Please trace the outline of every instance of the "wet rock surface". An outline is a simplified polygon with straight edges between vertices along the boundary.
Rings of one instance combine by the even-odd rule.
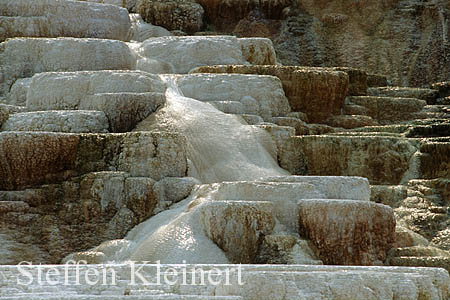
[[[13,282],[18,272],[17,266],[0,266],[0,299],[18,294],[25,299],[40,299],[49,295],[66,299],[97,297],[171,299],[448,299],[449,289],[449,249],[449,134],[447,24],[449,6],[443,1],[424,3],[420,1],[341,3],[326,1],[171,1],[60,0],[0,2],[0,37],[16,37],[0,43],[0,242],[0,264],[15,264],[25,259],[37,264],[84,260],[100,271],[109,262],[123,276],[116,287],[77,288],[34,286],[24,289]],[[130,279],[125,261],[177,264],[200,264],[206,268],[231,266],[235,263],[276,265],[245,265],[244,284],[192,287],[168,285],[159,290],[123,287]],[[127,15],[125,8],[142,14]],[[340,264],[348,266],[318,266],[322,264]]]

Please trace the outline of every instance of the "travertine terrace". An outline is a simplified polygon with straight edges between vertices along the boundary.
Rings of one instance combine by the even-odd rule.
[[[393,24],[396,13],[378,23],[383,11],[404,12],[409,23],[411,10],[424,5],[423,22],[437,17],[442,27],[420,31],[419,37],[441,35],[443,50],[448,49],[448,8],[444,2],[408,6],[405,1],[389,1],[382,6],[366,3],[377,11],[364,25],[354,12],[358,7],[341,7],[333,1],[282,1],[107,0],[85,1],[59,0],[0,0],[0,299],[215,299],[278,300],[323,299],[449,299],[450,295],[450,107],[449,68],[436,65],[435,45],[422,44],[419,50],[430,49],[430,70],[424,71],[424,79],[416,79],[420,65],[406,74],[400,59],[404,49],[395,49],[395,53],[375,55],[370,49],[364,62],[360,51],[378,43],[387,52],[386,40],[352,45],[345,33],[366,39],[374,25],[373,36],[381,36],[384,28]],[[186,274],[194,274],[197,267],[210,276],[205,284],[187,283]],[[328,42],[315,44],[307,37],[321,35]],[[306,34],[298,29],[312,23]],[[394,59],[391,70],[384,58]],[[333,32],[342,23],[343,33]],[[317,47],[315,57],[307,57]],[[444,66],[448,53],[441,58]],[[418,66],[424,58],[416,57]]]

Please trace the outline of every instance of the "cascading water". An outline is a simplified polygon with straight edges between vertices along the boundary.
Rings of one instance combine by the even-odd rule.
[[[276,147],[270,135],[263,130],[247,125],[238,116],[225,114],[208,104],[194,99],[184,97],[176,85],[177,75],[163,77],[168,84],[167,95],[167,104],[160,112],[155,115],[151,125],[144,121],[136,130],[148,130],[155,127],[165,129],[169,128],[186,136],[188,143],[188,156],[194,166],[193,175],[204,183],[245,180],[255,180],[266,176],[288,175],[286,171],[278,167],[276,160]]]
[[[201,182],[206,183],[229,181],[252,181],[267,177],[288,175],[289,173],[279,167],[275,159],[276,155],[276,147],[270,135],[263,130],[247,124],[238,117],[222,113],[211,105],[194,99],[184,97],[176,85],[177,75],[166,75],[161,77],[166,81],[168,88],[166,92],[167,101],[165,107],[139,125],[136,131],[161,130],[168,130],[178,132],[186,137],[188,142],[188,158],[191,162],[191,176],[197,177]],[[190,197],[174,206],[169,210],[162,212],[134,228],[123,240],[106,242],[94,250],[104,252],[108,261],[121,262],[129,260],[168,263],[228,263],[228,259],[219,247],[206,237],[201,219],[199,205],[193,205],[192,201],[201,197],[194,192]]]

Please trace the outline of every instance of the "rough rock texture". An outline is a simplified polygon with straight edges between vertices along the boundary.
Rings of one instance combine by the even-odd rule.
[[[146,118],[164,104],[166,99],[164,94],[160,93],[102,93],[88,96],[81,100],[79,108],[89,110],[98,110],[104,112],[108,118],[111,132],[128,132],[135,128],[138,123]]]
[[[444,98],[450,96],[450,81],[446,81],[446,82],[433,83],[432,88],[438,91],[439,91],[439,96],[440,98]]]
[[[195,186],[201,184],[201,182],[194,178],[190,177],[166,177],[155,183],[153,190],[155,194],[159,200],[158,205],[155,212],[163,211],[170,207],[171,204],[177,203],[186,198],[187,198]]]
[[[330,118],[327,120],[327,124],[333,127],[341,127],[347,129],[351,129],[361,127],[370,126],[374,126],[379,125],[379,123],[369,116],[355,115],[342,115],[338,116],[334,116]]]
[[[383,1],[372,0],[361,2],[348,1],[302,0],[291,6],[286,20],[281,21],[280,29],[273,34],[274,44],[280,59],[286,65],[335,66],[346,66],[362,69],[371,73],[386,74],[395,85],[410,86],[421,86],[448,79],[450,72],[448,67],[450,59],[450,34],[449,25],[450,7],[447,1],[437,1],[431,2],[410,0],[402,1],[395,0]],[[253,31],[249,27],[248,32]]]
[[[86,253],[79,253],[77,257],[92,257],[91,261],[98,262],[113,260],[119,262],[130,257],[137,260],[158,259],[193,262],[205,263],[209,261],[230,262],[254,262],[268,261],[267,253],[272,251],[275,259],[288,259],[295,263],[319,264],[305,240],[298,239],[298,201],[304,199],[319,199],[351,197],[369,203],[369,190],[368,181],[363,178],[321,177],[291,177],[286,175],[269,177],[262,181],[243,181],[223,182],[196,186],[189,197],[175,206],[171,210],[163,212],[138,227],[128,235],[121,243],[129,244],[129,248],[123,252],[110,242],[106,242]],[[277,245],[281,245],[286,243],[292,246],[285,245],[285,254],[269,249]],[[95,261],[92,252],[102,252],[105,256],[103,260]],[[170,179],[160,180],[161,185]],[[292,237],[295,243],[289,243]]]
[[[187,164],[185,147],[186,143],[185,138],[176,134],[160,132],[138,132],[134,133],[126,134],[121,146],[121,152],[118,158],[118,170],[127,172],[136,177],[150,177],[156,180],[159,180],[165,177],[176,177],[185,176],[187,172]]]
[[[35,39],[15,38],[0,44],[0,60],[2,64],[0,79],[0,95],[4,95],[8,93],[12,85],[17,79],[31,77],[36,73],[56,71],[109,70],[130,70],[135,68],[136,60],[128,46],[124,42],[110,40],[90,39],[59,38],[53,39],[33,38]]]
[[[17,106],[4,104],[0,104],[0,124],[2,124],[8,119],[10,114],[13,114],[26,111],[26,108],[22,106]]]
[[[242,55],[242,51],[238,39],[231,36],[197,36],[179,37],[171,36],[169,37],[162,37],[148,40],[143,43],[138,51],[142,57],[164,62],[174,67],[172,73],[187,73],[193,68],[206,65],[230,64],[245,64],[246,62]]]
[[[130,21],[126,10],[112,5],[102,5],[91,3],[77,1],[37,0],[30,1],[24,0],[2,0],[0,3],[0,42],[8,38],[19,37],[65,37],[88,38],[114,39],[126,41],[129,37]]]
[[[402,266],[406,267],[410,266],[419,267],[426,267],[430,268],[434,267],[443,268],[450,271],[450,257],[434,256],[426,256],[408,256],[394,257],[389,260],[389,264],[393,266]]]
[[[380,97],[376,96],[358,96],[356,97],[348,97],[348,103],[361,106],[366,109],[366,114],[381,124],[390,124],[402,121],[410,120],[415,118],[415,114],[421,111],[426,105],[426,101],[415,98]]]
[[[31,83],[31,78],[25,78],[21,79],[18,79],[12,86],[7,100],[9,104],[13,105],[24,106],[26,105],[26,97],[28,89]]]
[[[78,133],[107,133],[109,128],[108,120],[103,112],[99,111],[46,111],[44,112],[36,112],[18,113],[10,115],[8,119],[1,128],[2,131],[40,131],[55,132]]]
[[[297,221],[298,211],[297,201],[301,199],[326,199],[328,198],[361,200],[368,201],[370,197],[370,192],[367,180],[363,178],[318,177],[313,176],[309,177],[296,176],[288,177],[268,177],[265,182],[226,182],[200,186],[198,193],[201,195],[207,195],[207,199],[211,199],[215,201],[267,201],[275,204],[271,209],[274,216],[278,219],[281,224],[296,233],[298,225]]]
[[[343,4],[338,1],[315,1],[311,0],[301,1],[214,1],[198,0],[205,9],[206,20],[213,30],[237,34],[248,37],[256,36],[272,38],[280,59],[284,65],[323,66],[348,66],[365,70],[375,74],[386,74],[395,85],[421,86],[448,79],[450,72],[448,68],[450,32],[447,28],[450,8],[445,1],[429,2],[408,0],[404,1],[367,1],[363,3],[347,3]],[[387,86],[381,82],[377,86]]]
[[[392,247],[395,238],[394,231],[396,223],[392,209],[388,206],[360,201],[326,200],[303,200],[299,202],[300,233],[312,241],[317,256],[326,264],[380,265],[386,259],[388,250]]]
[[[193,70],[194,73],[236,73],[247,74],[270,75],[278,77],[281,81],[292,110],[304,112],[308,115],[308,119],[312,122],[323,122],[331,115],[340,114],[348,90],[349,82],[349,76],[344,72],[337,71],[321,68],[309,68],[289,66],[236,66],[216,66],[200,67]]]
[[[444,105],[450,105],[450,96],[447,97],[438,99],[437,103],[439,100],[439,104]]]
[[[281,28],[283,21],[276,19],[265,19],[263,15],[260,10],[253,10],[245,18],[240,20],[234,28],[235,29],[230,29],[233,35],[240,37],[259,37],[270,38],[272,39],[276,37]]]
[[[161,93],[165,92],[166,86],[158,76],[139,71],[85,71],[81,72],[59,72],[41,73],[33,76],[27,96],[27,108],[31,110],[66,110],[79,109],[81,104],[85,107],[94,106],[98,108],[104,109],[109,112],[120,115],[120,111],[111,111],[111,106],[108,111],[109,104],[102,94],[117,94],[115,99],[111,99],[112,104],[117,104],[120,100],[120,95],[125,94],[132,96],[133,93],[138,93],[137,98],[142,97],[135,102],[144,101],[147,94],[151,92]],[[152,97],[150,97],[149,105],[155,104]],[[131,104],[134,100],[133,97],[128,97]]]
[[[223,249],[232,263],[254,263],[264,236],[269,235],[273,230],[275,226],[275,221],[272,215],[273,204],[269,202],[261,202],[233,201],[227,202],[215,201],[202,206],[202,221],[205,227],[206,234],[222,249]]]
[[[209,23],[210,23],[220,30],[232,30],[240,20],[246,17],[251,12],[255,10],[260,12],[269,19],[280,19],[283,15],[283,9],[290,5],[293,1],[289,0],[233,0],[229,1],[225,0],[197,0],[204,8],[206,17]]]
[[[290,112],[290,108],[289,103],[284,94],[281,82],[278,78],[270,76],[243,75],[239,74],[191,74],[177,77],[176,81],[184,96],[202,101],[237,101],[241,103],[246,114],[251,114],[260,116],[267,121],[272,117],[283,116]]]
[[[308,241],[289,234],[279,233],[274,233],[265,237],[261,246],[260,247],[260,252],[257,258],[257,263],[268,264],[286,264],[290,265],[294,264],[313,265],[321,265],[324,263],[317,259],[314,253],[308,244]]]
[[[67,134],[41,133],[25,133],[9,132],[7,133],[0,133],[1,150],[0,184],[0,189],[14,189],[35,184],[40,184],[47,181],[57,180],[69,175],[67,171],[75,168],[78,148],[80,140],[79,136]]]
[[[303,121],[297,118],[287,117],[275,117],[270,119],[270,122],[275,124],[279,126],[291,127],[295,129],[295,135],[307,135],[310,133],[310,129],[308,125]]]
[[[294,174],[301,175],[311,175],[360,176],[367,177],[372,184],[387,184],[392,185],[399,184],[407,174],[411,164],[417,163],[414,155],[419,149],[418,142],[401,138],[372,136],[365,137],[361,136],[352,137],[324,136],[299,136],[291,137],[281,150],[279,159],[280,165]]]
[[[141,132],[122,134],[74,134],[39,132],[2,132],[0,136],[1,143],[0,190],[0,214],[2,233],[8,235],[7,239],[17,241],[8,247],[8,255],[0,259],[0,264],[8,263],[15,264],[25,259],[38,263],[59,263],[62,258],[74,251],[84,251],[106,240],[123,238],[131,228],[158,212],[167,209],[170,204],[185,198],[196,183],[194,179],[179,179],[187,174],[186,142],[184,137],[175,134],[156,132]],[[20,244],[32,245],[26,252]],[[167,179],[160,183],[156,182],[166,177],[178,177],[173,179]],[[56,113],[71,115],[70,110]],[[48,111],[43,114],[52,114],[56,112]]]
[[[447,271],[450,270],[450,252],[443,250],[437,248],[432,246],[414,246],[410,247],[400,247],[392,249],[389,253],[388,257],[388,261],[390,265],[406,266],[411,266],[434,267],[439,266],[446,269]]]
[[[418,88],[398,87],[375,87],[368,89],[368,95],[373,96],[393,97],[408,98],[415,98],[425,100],[429,104],[435,104],[436,99],[439,95],[438,91],[431,89]]]
[[[203,7],[194,1],[188,0],[162,0],[157,1],[153,0],[141,0],[138,7],[138,13],[142,15],[143,19],[147,22],[158,26],[162,26],[169,30],[180,30],[189,33],[193,33],[202,29],[203,25],[203,15],[204,11]]]
[[[253,65],[275,65],[277,61],[276,56],[275,49],[273,48],[273,44],[271,40],[266,38],[240,38],[239,40],[244,58]]]
[[[385,75],[375,74],[367,74],[367,83],[368,87],[379,87],[388,86],[388,83],[387,78]]]
[[[126,3],[125,7],[127,8],[130,13],[136,13],[137,11],[138,6],[140,2],[140,0],[127,0]]]
[[[396,124],[381,126],[377,126],[367,127],[353,130],[347,134],[374,135],[382,135],[401,136],[411,138],[431,138],[423,142],[428,142],[438,141],[445,142],[445,139],[436,139],[440,137],[444,138],[449,136],[450,124],[450,120],[444,119],[416,119],[405,122],[401,122]],[[437,107],[435,106],[426,106],[424,110],[428,109],[428,107]],[[364,109],[364,114],[366,114],[368,110]],[[420,115],[423,113],[418,113],[421,118],[425,117]],[[346,111],[348,106],[343,110]]]
[[[277,218],[279,222],[294,232],[296,231],[298,210],[296,201],[300,199],[322,198],[326,198],[322,190],[327,188],[327,186],[318,186],[305,182],[293,182],[289,183],[281,182],[225,182],[214,184],[201,186],[199,189],[199,195],[207,195],[208,199],[216,201],[268,201],[275,204],[272,209],[273,216]]]
[[[389,251],[395,251],[397,247],[398,248],[407,247],[413,247],[415,246],[426,247],[430,245],[430,242],[425,238],[419,234],[416,233],[411,230],[407,229],[406,227],[400,226],[397,223],[396,230],[396,239],[394,244],[394,248],[393,248]]]
[[[0,192],[0,210],[2,230],[2,235],[8,234],[7,238],[16,242],[8,248],[8,257],[3,256],[0,260],[2,264],[16,264],[26,258],[35,263],[60,263],[61,259],[73,251],[84,251],[106,240],[113,240],[121,238],[133,227],[157,213],[157,208],[161,203],[169,201],[167,195],[158,193],[157,185],[165,184],[148,177],[131,177],[129,173],[112,171],[90,173],[65,181],[60,184],[45,185],[20,191]],[[189,188],[185,185],[181,190],[176,185],[171,185],[171,194],[190,194]]]
[[[330,68],[333,70],[346,72],[349,76],[349,84],[348,95],[351,96],[363,96],[367,94],[368,84],[367,77],[367,73],[364,71],[358,69],[341,67]]]
[[[409,180],[407,184],[402,186],[374,186],[372,190],[373,200],[389,205],[393,207],[398,223],[402,225],[402,229],[397,232],[397,247],[427,246],[430,244],[445,250],[450,250],[449,238],[450,234],[448,229],[449,219],[448,218],[450,182],[447,175],[442,178],[428,179],[419,179]]]
[[[382,204],[387,205],[393,208],[400,207],[401,203],[407,196],[407,187],[403,185],[371,185],[371,201]]]
[[[0,105],[0,120],[8,129],[71,131],[93,131],[97,130],[130,131],[143,119],[147,121],[129,134],[70,134],[42,132],[0,132],[0,190],[0,212],[2,253],[0,263],[15,263],[24,259],[53,264],[72,251],[81,251],[65,258],[87,259],[91,263],[162,258],[163,262],[222,263],[235,262],[309,264],[323,263],[313,253],[323,256],[326,263],[381,264],[390,245],[395,246],[390,264],[450,267],[446,252],[433,249],[430,242],[444,249],[449,247],[449,127],[450,109],[444,105],[433,105],[438,91],[391,88],[402,92],[386,97],[364,97],[368,85],[387,85],[384,78],[367,78],[366,72],[350,68],[310,68],[273,66],[277,63],[271,41],[262,38],[208,37],[206,31],[195,37],[167,37],[144,40],[150,35],[168,35],[168,31],[151,26],[134,15],[130,34],[137,42],[85,39],[14,39],[0,44],[0,102],[29,107]],[[157,9],[145,12],[178,26],[209,22],[207,30],[230,30],[242,37],[254,33],[275,39],[279,55],[285,60],[302,60],[323,66],[346,65],[352,59],[391,68],[401,67],[393,77],[411,78],[434,71],[438,75],[433,51],[424,50],[436,37],[422,39],[419,32],[411,44],[409,35],[394,31],[412,25],[406,22],[383,27],[383,36],[404,35],[403,45],[391,44],[387,59],[371,60],[374,50],[383,54],[382,40],[361,49],[358,40],[367,35],[351,32],[342,38],[350,17],[335,15],[315,16],[334,10],[358,16],[358,27],[373,26],[364,33],[376,39],[378,25],[393,17],[387,13],[380,18],[378,8],[396,7],[397,3],[350,3],[271,0],[257,1],[214,0],[204,4],[208,11],[205,20],[198,19],[197,3],[177,0],[152,2]],[[447,298],[447,274],[406,269],[320,269],[320,288],[295,266],[275,267],[279,271],[246,274],[258,283],[247,288],[222,286],[203,288],[171,287],[163,291],[178,294],[240,295],[248,299],[340,298],[345,299]],[[268,64],[272,66],[239,66],[230,68],[255,69],[248,74],[207,74],[154,76],[138,71],[103,71],[107,69],[139,69],[154,73],[188,73],[192,68],[207,64]],[[428,32],[436,32],[435,24],[426,22],[437,6],[448,3],[422,3],[408,0],[398,4],[406,15],[412,11],[421,19],[413,24]],[[392,210],[370,201],[368,180],[360,178],[282,176],[288,173],[278,168],[276,158],[282,166],[298,174],[357,175],[368,177],[373,186],[372,201],[391,205],[402,228],[394,231]],[[34,31],[45,17],[31,15],[21,18],[0,18]],[[91,0],[122,6],[151,6],[149,1]],[[393,126],[373,126],[350,130],[305,122],[318,122],[347,128],[392,122]],[[447,70],[446,38],[441,49],[440,69]],[[2,281],[0,295],[13,296],[18,293]],[[219,14],[210,20],[211,8],[232,16],[227,24]],[[315,251],[297,234],[302,214],[301,233],[310,238]],[[187,175],[217,183],[198,187],[199,180],[182,177]],[[160,114],[146,118],[165,103],[165,91],[169,99]],[[438,12],[445,33],[447,11]],[[383,96],[389,96],[388,88],[371,89]],[[53,70],[62,71],[92,70],[90,72],[40,73]],[[107,297],[116,292],[108,289],[94,292]],[[134,295],[135,290],[117,288],[121,294]],[[414,70],[405,70],[406,61],[417,63]],[[32,288],[33,292],[53,292],[57,289]],[[133,226],[154,216],[149,220],[124,237]],[[210,105],[223,111],[247,116],[223,115]],[[328,136],[291,137],[295,133]],[[229,164],[216,157],[229,153]],[[69,111],[22,112],[36,110],[64,109]],[[308,201],[304,199],[349,199],[358,201],[322,200]],[[400,56],[396,51],[407,44],[408,50]],[[80,125],[72,126],[73,120],[83,115]],[[189,140],[170,132],[182,131]],[[180,92],[210,104],[183,97]],[[77,22],[75,29],[91,25]],[[5,10],[18,8],[20,0]],[[163,16],[172,7],[182,8]],[[368,16],[366,6],[376,9]],[[88,113],[72,109],[95,109]],[[256,125],[247,127],[243,118]],[[302,212],[319,208],[320,213]],[[147,132],[156,127],[164,132]],[[94,115],[97,122],[85,121]],[[93,3],[92,8],[108,8]],[[178,30],[173,35],[186,35]]]
[[[156,180],[169,176],[182,176],[186,174],[187,166],[185,150],[185,140],[178,135],[167,133],[133,133],[117,135],[87,134],[83,135],[58,133],[4,132],[0,134],[1,142],[1,149],[0,188],[4,190],[11,190],[48,183],[60,182],[68,178],[95,171],[111,170],[124,171],[135,177],[150,177]]]
[[[427,179],[440,178],[450,178],[450,162],[448,158],[450,154],[450,141],[441,141],[437,140],[435,141],[430,141],[422,145],[421,150],[423,154],[420,158],[420,170],[423,175],[423,178]]]

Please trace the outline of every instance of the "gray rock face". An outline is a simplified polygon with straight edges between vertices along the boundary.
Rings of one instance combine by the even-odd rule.
[[[348,97],[348,102],[352,104],[361,106],[366,109],[366,114],[381,124],[391,124],[402,121],[414,119],[415,114],[421,111],[426,106],[426,101],[415,98],[380,97],[374,96],[362,96],[358,97]]]
[[[0,104],[0,124],[2,124],[8,119],[10,114],[13,114],[26,111],[26,108],[22,106],[17,106],[4,104]]]
[[[201,182],[194,178],[190,177],[166,177],[158,181],[154,186],[154,192],[158,201],[158,207],[157,212],[162,211],[166,209],[171,205],[179,202],[189,196],[192,190],[196,185],[201,184]]]
[[[426,101],[427,104],[435,104],[436,100],[439,96],[439,92],[434,89],[417,88],[405,87],[373,87],[368,89],[368,95],[372,96],[385,97],[411,98],[420,99]]]
[[[112,132],[128,132],[135,128],[136,125],[154,112],[165,103],[165,95],[161,93],[103,93],[88,96],[81,101],[79,109],[83,109],[98,110],[104,112],[109,120],[110,128]]]
[[[286,20],[283,20],[278,32],[274,34],[274,44],[280,59],[285,65],[338,66],[346,66],[362,69],[371,73],[384,74],[396,85],[407,86],[423,86],[439,81],[447,80],[450,74],[448,66],[449,58],[449,14],[450,8],[447,1],[424,2],[411,0],[403,1],[394,0],[381,2],[374,0],[361,2],[356,5],[349,2],[344,4],[339,1],[306,0],[296,7],[292,6]]]
[[[88,38],[115,39],[125,41],[129,39],[129,31],[131,24],[126,10],[112,5],[101,5],[94,3],[77,1],[37,0],[32,1],[22,0],[1,0],[0,5],[0,42],[8,38],[19,37],[65,37]]]
[[[148,177],[159,180],[165,177],[176,177],[185,176],[187,172],[187,164],[185,148],[187,143],[183,137],[175,134],[159,132],[139,132],[135,133],[126,134],[121,145],[121,152],[118,158],[118,170],[128,172],[134,177]]]
[[[31,83],[31,78],[24,78],[22,79],[18,79],[12,86],[9,94],[8,101],[9,104],[14,105],[25,106],[26,104],[26,95],[29,87]]]
[[[55,132],[78,133],[107,133],[109,127],[108,120],[103,112],[99,111],[47,111],[43,112],[32,112],[12,114],[5,123],[1,126],[2,131],[40,131]]]
[[[169,30],[180,30],[189,33],[193,33],[202,29],[203,25],[203,16],[204,12],[203,7],[194,1],[188,0],[165,0],[161,1],[147,0],[141,0],[138,7],[138,11],[146,22],[159,26],[163,26]]]

